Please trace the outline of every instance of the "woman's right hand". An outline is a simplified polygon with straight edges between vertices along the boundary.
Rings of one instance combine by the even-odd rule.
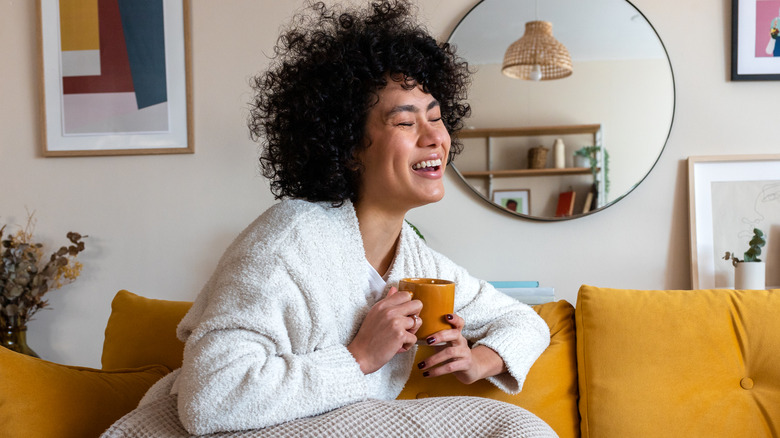
[[[418,315],[423,306],[420,300],[411,300],[411,294],[407,292],[399,292],[396,287],[391,287],[386,297],[376,303],[369,311],[355,337],[347,348],[359,364],[364,374],[373,373],[390,361],[395,354],[407,351],[417,342],[416,334],[422,322]]]

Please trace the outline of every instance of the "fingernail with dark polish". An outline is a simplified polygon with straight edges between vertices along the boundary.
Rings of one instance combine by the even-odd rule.
[[[436,339],[434,337],[430,337],[426,339],[427,344],[432,344],[436,342]]]
[[[428,371],[424,371],[426,372],[423,372],[423,376],[425,377],[429,377],[430,373]]]
[[[451,320],[455,318],[454,317],[452,314],[447,314],[446,316],[447,320]]]
[[[424,361],[417,364],[417,365],[419,369],[421,369],[425,367],[425,363]]]

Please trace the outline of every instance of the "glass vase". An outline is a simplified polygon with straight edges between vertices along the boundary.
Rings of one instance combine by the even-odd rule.
[[[2,332],[0,332],[0,341],[2,346],[16,352],[38,358],[38,354],[29,347],[26,340],[27,328],[25,324],[20,324],[16,318],[10,318],[6,325],[2,327]]]

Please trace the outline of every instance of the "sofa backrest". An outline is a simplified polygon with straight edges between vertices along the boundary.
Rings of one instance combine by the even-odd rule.
[[[181,367],[184,345],[176,336],[176,327],[192,305],[192,302],[163,300],[147,298],[122,290],[117,293],[112,302],[112,310],[106,327],[101,361],[102,369],[107,370],[139,367],[151,364],[161,364],[173,370]]]
[[[577,355],[579,378],[581,428],[583,437],[780,437],[780,290],[704,290],[650,291],[609,289],[583,286],[579,292],[576,311]]]
[[[450,375],[431,379],[423,378],[420,371],[415,369],[398,399],[456,395],[479,396],[501,400],[524,407],[544,420],[563,438],[574,438],[579,436],[579,419],[577,409],[578,389],[575,356],[574,307],[565,300],[532,306],[548,324],[551,332],[551,344],[530,370],[521,392],[515,395],[507,395],[486,380],[465,386]],[[132,368],[152,364],[162,364],[172,370],[182,366],[183,343],[175,337],[176,327],[193,303],[145,298],[124,290],[117,293],[112,303],[112,312],[106,327],[102,359],[103,369]],[[429,347],[419,347],[415,364],[432,353]]]

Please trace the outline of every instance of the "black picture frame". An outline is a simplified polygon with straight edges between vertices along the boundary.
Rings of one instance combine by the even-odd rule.
[[[780,56],[776,56],[768,61],[759,60],[745,48],[753,48],[754,53],[756,48],[756,28],[757,2],[753,0],[732,0],[731,65],[731,81],[769,81],[780,80]],[[776,45],[780,45],[780,37],[778,37]],[[780,16],[780,10],[777,15]],[[769,38],[769,32],[766,37]]]

